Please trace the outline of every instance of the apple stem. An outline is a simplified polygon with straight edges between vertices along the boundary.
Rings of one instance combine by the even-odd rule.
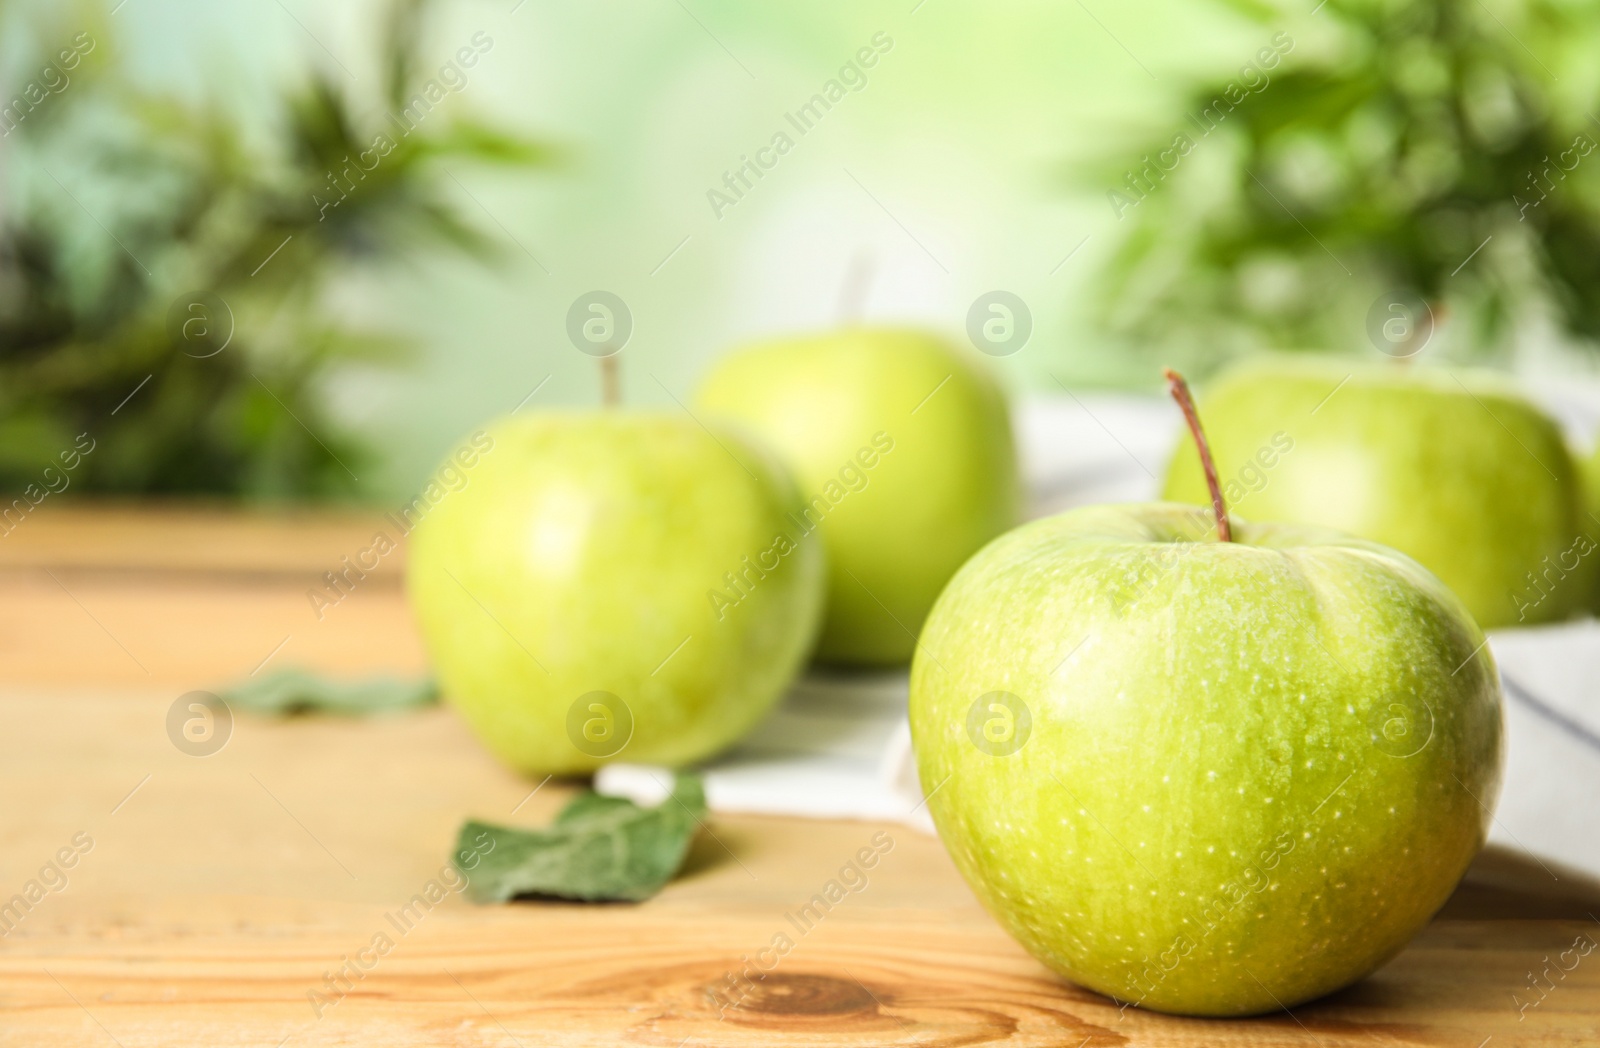
[[[616,355],[614,354],[599,358],[602,382],[602,402],[606,408],[618,408],[621,399],[620,392],[619,370]]]
[[[840,289],[838,312],[840,322],[853,325],[860,321],[866,298],[875,274],[876,260],[872,252],[860,248],[853,256]]]
[[[1170,394],[1180,407],[1197,448],[1212,501],[1219,541],[1232,542],[1232,534],[1222,490],[1214,460],[1189,388],[1182,375],[1170,367],[1162,369]]]

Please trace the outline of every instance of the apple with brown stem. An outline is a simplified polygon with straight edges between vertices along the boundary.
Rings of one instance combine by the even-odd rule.
[[[986,545],[952,580],[930,614],[912,669],[910,713],[920,775],[934,821],[957,866],[991,913],[1038,959],[1068,979],[1134,1005],[1189,1015],[1240,1016],[1290,1007],[1352,983],[1394,956],[1446,900],[1484,840],[1501,768],[1501,686],[1482,634],[1456,597],[1415,561],[1375,543],[1308,527],[1231,522],[1198,417],[1180,376],[1167,372],[1205,465],[1212,511],[1171,503],[1088,507],[1029,523]]]

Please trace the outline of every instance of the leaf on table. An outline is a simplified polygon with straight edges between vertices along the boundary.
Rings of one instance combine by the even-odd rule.
[[[350,716],[360,716],[427,706],[438,701],[436,682],[428,678],[405,680],[382,677],[343,681],[330,679],[300,669],[286,668],[258,679],[248,679],[221,693],[221,698],[231,706],[264,715],[283,716],[305,713],[322,713]]]
[[[453,862],[468,880],[467,894],[477,903],[503,902],[520,895],[538,895],[585,901],[644,901],[658,892],[679,869],[706,811],[703,785],[698,775],[677,774],[671,794],[656,807],[642,807],[627,799],[584,792],[570,802],[546,830],[521,830],[468,820],[460,830]]]

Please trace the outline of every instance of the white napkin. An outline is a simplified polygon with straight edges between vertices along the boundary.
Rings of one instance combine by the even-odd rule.
[[[702,770],[712,811],[898,822],[933,832],[916,776],[905,712],[908,682],[904,672],[858,677],[808,676],[796,684],[775,714],[738,746]],[[1507,772],[1489,838],[1600,876],[1600,826],[1588,805],[1600,792],[1600,708],[1589,682],[1600,680],[1600,623],[1588,619],[1553,626],[1495,631],[1489,641],[1505,680]],[[1016,422],[1031,516],[1040,516],[1080,505],[1153,499],[1182,422],[1168,400],[1153,397],[1072,395],[1024,400]],[[1600,417],[1600,388],[1563,385],[1540,396],[1583,447]],[[596,777],[597,790],[654,803],[666,778],[657,769],[611,764]]]
[[[1595,874],[1600,874],[1600,823],[1590,805],[1600,793],[1600,712],[1593,698],[1594,682],[1600,679],[1600,623],[1588,619],[1559,625],[1493,632],[1489,641],[1501,671],[1505,697],[1506,774],[1489,839]]]
[[[808,676],[794,686],[779,709],[732,750],[702,770],[708,805],[712,811],[899,822],[933,833],[933,827],[916,778],[906,715],[908,681],[904,672],[855,678]],[[600,770],[595,787],[603,793],[632,797],[641,803],[655,803],[671,779],[657,769],[616,763]]]

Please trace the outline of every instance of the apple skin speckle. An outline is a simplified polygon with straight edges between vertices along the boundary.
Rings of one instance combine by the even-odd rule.
[[[1023,526],[982,549],[953,579],[930,615],[912,671],[910,719],[922,781],[947,783],[929,799],[929,810],[960,871],[998,921],[1043,963],[1078,984],[1157,1011],[1218,1016],[1264,1013],[1319,997],[1359,979],[1392,957],[1446,900],[1485,838],[1491,804],[1499,788],[1502,727],[1498,675],[1481,633],[1455,597],[1415,562],[1382,546],[1315,529],[1234,521],[1236,542],[1193,541],[1195,507],[1160,504],[1084,508]],[[967,720],[975,698],[998,690],[1019,697],[1031,713],[1031,734],[1020,748],[998,758],[973,743]],[[1418,734],[1384,734],[1397,717]]]

